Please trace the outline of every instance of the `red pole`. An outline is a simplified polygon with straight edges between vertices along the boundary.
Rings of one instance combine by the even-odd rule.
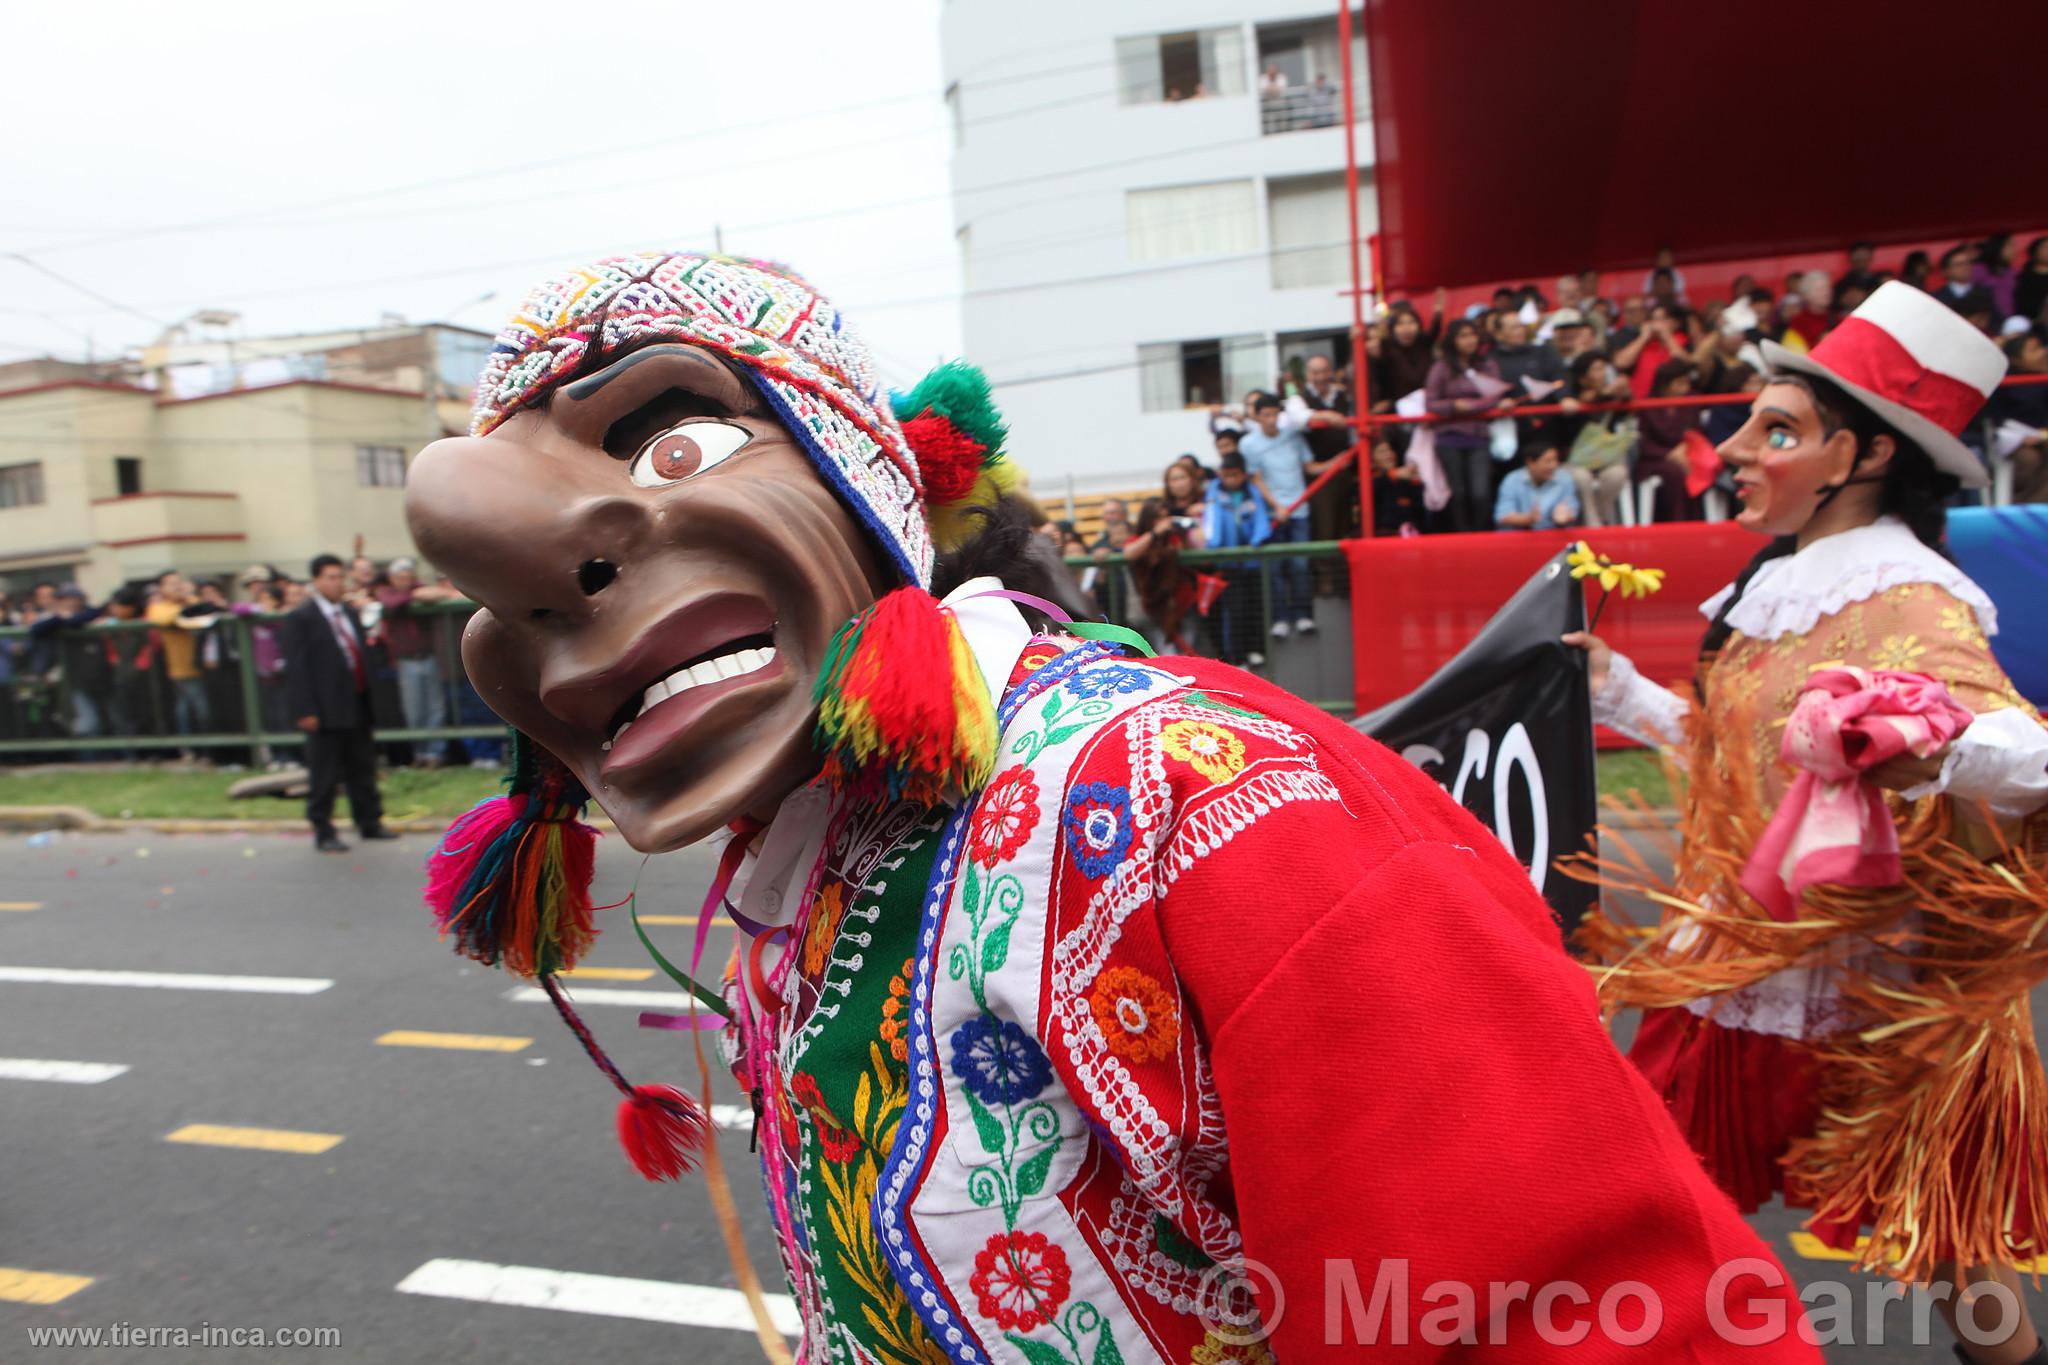
[[[1356,461],[1360,480],[1361,534],[1368,538],[1374,533],[1370,451],[1364,444],[1369,441],[1370,381],[1363,302],[1364,290],[1361,257],[1361,227],[1358,208],[1359,180],[1355,135],[1356,111],[1353,60],[1353,33],[1352,0],[1339,0],[1340,70],[1344,111],[1345,179],[1349,228],[1348,238],[1352,307],[1351,346],[1354,409],[1353,427],[1356,440],[1350,455]]]

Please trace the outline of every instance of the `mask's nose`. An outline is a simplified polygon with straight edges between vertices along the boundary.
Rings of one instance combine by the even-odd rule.
[[[580,497],[573,456],[533,450],[513,440],[455,438],[434,443],[418,456],[408,474],[406,513],[415,544],[428,560],[507,623],[594,611],[625,573],[645,531],[645,508],[638,499],[589,488]]]

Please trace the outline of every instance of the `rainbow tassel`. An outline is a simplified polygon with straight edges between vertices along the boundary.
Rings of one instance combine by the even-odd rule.
[[[833,785],[859,793],[937,804],[981,788],[993,772],[997,734],[992,699],[954,615],[926,590],[910,585],[888,593],[838,631],[816,684],[817,742],[826,755],[824,774]]]
[[[424,900],[433,911],[442,937],[453,937],[458,953],[528,978],[570,969],[596,936],[589,890],[593,878],[596,831],[577,820],[589,798],[580,785],[553,757],[538,755],[531,742],[516,742],[512,792],[480,803],[455,821],[428,858]]]

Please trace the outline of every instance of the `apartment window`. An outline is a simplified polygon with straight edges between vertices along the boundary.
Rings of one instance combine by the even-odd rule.
[[[1128,191],[1126,197],[1128,255],[1132,261],[1160,261],[1256,251],[1258,247],[1256,198],[1253,183],[1249,179]]]
[[[1350,220],[1346,205],[1342,172],[1272,179],[1267,186],[1272,284],[1277,289],[1347,287],[1350,282]],[[1361,173],[1359,196],[1359,233],[1366,238],[1377,230],[1376,203],[1370,191],[1370,175]]]
[[[131,496],[143,492],[142,469],[142,460],[138,457],[114,457],[117,492],[118,496]]]
[[[1124,38],[1116,41],[1120,104],[1129,105],[1169,102],[1214,96],[1237,96],[1246,93],[1243,34],[1238,27],[1231,27]]]
[[[44,504],[45,496],[42,466],[40,462],[0,466],[0,508],[20,507]]]
[[[1257,56],[1262,132],[1268,134],[1335,126],[1342,122],[1342,51],[1335,19],[1316,20],[1264,26],[1257,28]],[[1354,119],[1364,120],[1369,114],[1362,20],[1354,31],[1352,58],[1354,86]]]
[[[405,481],[405,462],[403,448],[386,446],[357,446],[357,472],[359,485],[369,487],[403,488]]]
[[[1142,345],[1138,348],[1142,410],[1149,412],[1170,411],[1240,400],[1247,391],[1269,386],[1269,340],[1259,333],[1226,337]]]

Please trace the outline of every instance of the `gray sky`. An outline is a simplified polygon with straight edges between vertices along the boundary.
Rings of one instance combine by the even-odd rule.
[[[788,261],[835,299],[874,348],[886,377],[901,385],[958,348],[957,269],[947,182],[948,138],[938,70],[937,0],[715,4],[694,0],[578,0],[574,3],[353,0],[336,5],[212,0],[17,5],[10,15],[8,76],[0,83],[0,254],[0,275],[0,359],[116,352],[205,307],[241,312],[243,335],[374,325],[385,311],[495,330],[528,284],[610,250],[708,246],[722,224],[726,250]]]

